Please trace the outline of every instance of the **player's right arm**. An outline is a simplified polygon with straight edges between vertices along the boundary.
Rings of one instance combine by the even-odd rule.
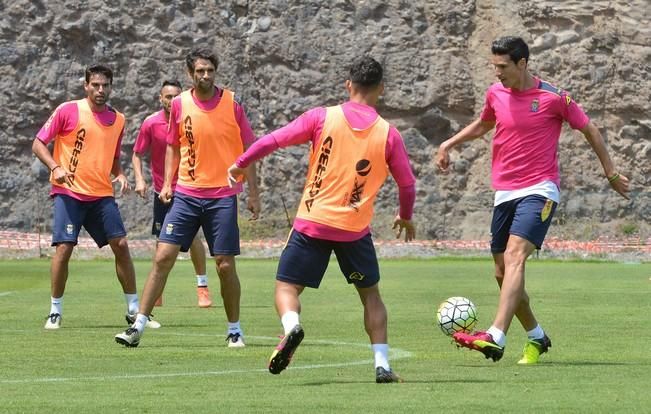
[[[67,102],[58,106],[37,134],[32,145],[32,151],[36,156],[50,171],[54,180],[60,184],[64,184],[72,175],[67,171],[65,166],[61,166],[53,157],[50,151],[47,147],[48,143],[55,139],[57,135],[67,133],[73,130],[77,121],[76,104],[72,102]]]
[[[486,121],[478,118],[452,137],[445,141],[440,145],[437,153],[435,162],[440,171],[446,173],[449,171],[450,158],[449,155],[450,150],[462,143],[479,138],[495,127],[495,121]]]
[[[132,158],[132,164],[136,183],[134,191],[143,198],[146,198],[147,191],[148,187],[143,175],[142,159],[143,155],[148,152],[151,142],[151,131],[150,124],[146,119],[142,124],[134,144]]]
[[[178,96],[173,99],[171,104],[167,135],[166,139],[167,143],[164,166],[163,183],[159,197],[163,203],[168,204],[171,200],[173,196],[172,184],[179,167],[181,158],[180,145],[180,132],[179,128],[180,116],[182,114],[181,101],[181,97]]]
[[[171,201],[173,196],[172,183],[179,167],[181,156],[180,149],[180,145],[168,144],[166,150],[164,180],[163,185],[160,193],[159,198],[163,203],[167,204]]]
[[[314,139],[318,139],[317,129],[319,125],[322,125],[325,118],[325,109],[320,107],[309,110],[285,126],[278,129],[262,137],[256,141],[244,152],[228,170],[229,181],[229,185],[234,185],[237,181],[238,177],[244,175],[246,168],[254,162],[270,154],[280,148],[284,148],[289,146],[302,144],[312,140],[313,147],[316,147]]]
[[[134,191],[142,198],[146,198],[147,188],[147,184],[144,178],[142,170],[142,155],[134,151],[132,157],[132,164],[134,172],[136,182]]]
[[[62,184],[66,183],[68,177],[72,175],[65,170],[65,168],[57,164],[46,145],[38,138],[35,138],[32,147],[32,151],[41,162],[49,169],[52,174],[53,178],[57,183]]]

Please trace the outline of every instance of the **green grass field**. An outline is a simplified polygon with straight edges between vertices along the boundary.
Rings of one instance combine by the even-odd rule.
[[[362,309],[355,290],[345,283],[333,261],[320,290],[305,290],[301,320],[307,334],[290,367],[277,377],[268,373],[265,364],[282,331],[273,306],[275,260],[239,260],[238,268],[242,284],[242,321],[248,346],[241,350],[225,347],[225,318],[218,296],[212,309],[197,309],[192,268],[188,261],[180,261],[170,275],[163,308],[156,308],[156,317],[164,326],[158,330],[147,330],[138,348],[128,349],[115,344],[113,336],[124,328],[125,302],[110,261],[73,261],[65,297],[63,325],[59,331],[44,331],[42,327],[49,308],[49,261],[0,261],[0,413],[277,413],[434,413],[439,412],[526,413],[630,413],[651,412],[651,338],[649,326],[651,264],[584,262],[529,261],[526,280],[536,314],[553,341],[553,347],[538,366],[522,367],[516,364],[526,336],[516,321],[512,327],[503,360],[495,364],[478,353],[456,348],[434,323],[437,304],[448,296],[469,296],[478,307],[480,329],[489,326],[498,303],[492,263],[486,259],[382,260],[382,293],[388,309],[392,366],[406,381],[401,384],[375,384],[372,358],[362,321]],[[151,264],[143,261],[136,263],[140,289]],[[212,266],[209,274],[213,295],[217,296],[218,279]]]

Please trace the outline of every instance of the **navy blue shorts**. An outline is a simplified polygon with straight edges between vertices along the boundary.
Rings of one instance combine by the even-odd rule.
[[[66,195],[58,194],[53,196],[54,210],[52,233],[52,247],[62,243],[70,243],[77,244],[82,225],[100,248],[108,244],[108,240],[126,236],[125,230],[118,207],[113,197],[104,197],[95,201],[84,202]]]
[[[507,243],[510,235],[515,235],[523,238],[531,242],[539,250],[541,247],[550,225],[557,206],[557,203],[540,195],[531,195],[508,201],[494,207],[491,229],[492,238],[491,243],[491,253],[503,253],[506,249]]]
[[[361,288],[371,287],[380,281],[378,261],[370,233],[357,241],[349,242],[338,242],[313,238],[293,229],[286,245],[281,255],[276,277],[277,280],[306,287],[318,288],[326,271],[332,251],[334,250],[340,268],[348,283]]]
[[[166,204],[159,200],[159,193],[154,192],[153,212],[152,235],[159,237],[164,220],[166,215],[170,208],[171,204]]]
[[[215,199],[196,198],[175,192],[169,211],[165,217],[158,241],[171,244],[180,245],[183,252],[187,252],[200,227],[202,227],[211,255],[239,255],[240,251],[237,202],[237,196],[233,196]]]

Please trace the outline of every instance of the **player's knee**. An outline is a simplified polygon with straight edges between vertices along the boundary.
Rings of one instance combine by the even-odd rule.
[[[120,237],[122,238],[114,239],[109,242],[112,248],[112,249],[116,255],[121,257],[129,254],[128,240],[124,237]]]
[[[60,243],[56,245],[55,255],[55,259],[58,260],[64,260],[62,261],[68,260],[71,256],[74,249],[74,244],[72,243]]]
[[[384,307],[384,306],[377,283],[375,285],[366,288],[356,287],[358,291],[360,298],[362,302],[365,306],[373,306]]]
[[[228,277],[234,275],[235,271],[235,267],[234,260],[231,256],[216,256],[216,263],[217,271],[220,277]]]
[[[508,246],[504,254],[505,268],[507,264],[512,266],[513,265],[520,265],[524,264],[528,256],[527,252],[521,250],[517,248],[508,248]]]
[[[175,262],[178,252],[176,251],[171,251],[164,249],[158,248],[155,256],[154,267],[160,270],[171,269]]]

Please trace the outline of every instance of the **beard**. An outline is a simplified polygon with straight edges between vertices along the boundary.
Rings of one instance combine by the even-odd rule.
[[[107,97],[105,96],[96,96],[93,98],[93,102],[97,105],[100,106],[105,104],[107,100]]]
[[[212,89],[214,86],[213,82],[205,81],[198,81],[195,86],[196,89],[203,93],[209,93]]]

